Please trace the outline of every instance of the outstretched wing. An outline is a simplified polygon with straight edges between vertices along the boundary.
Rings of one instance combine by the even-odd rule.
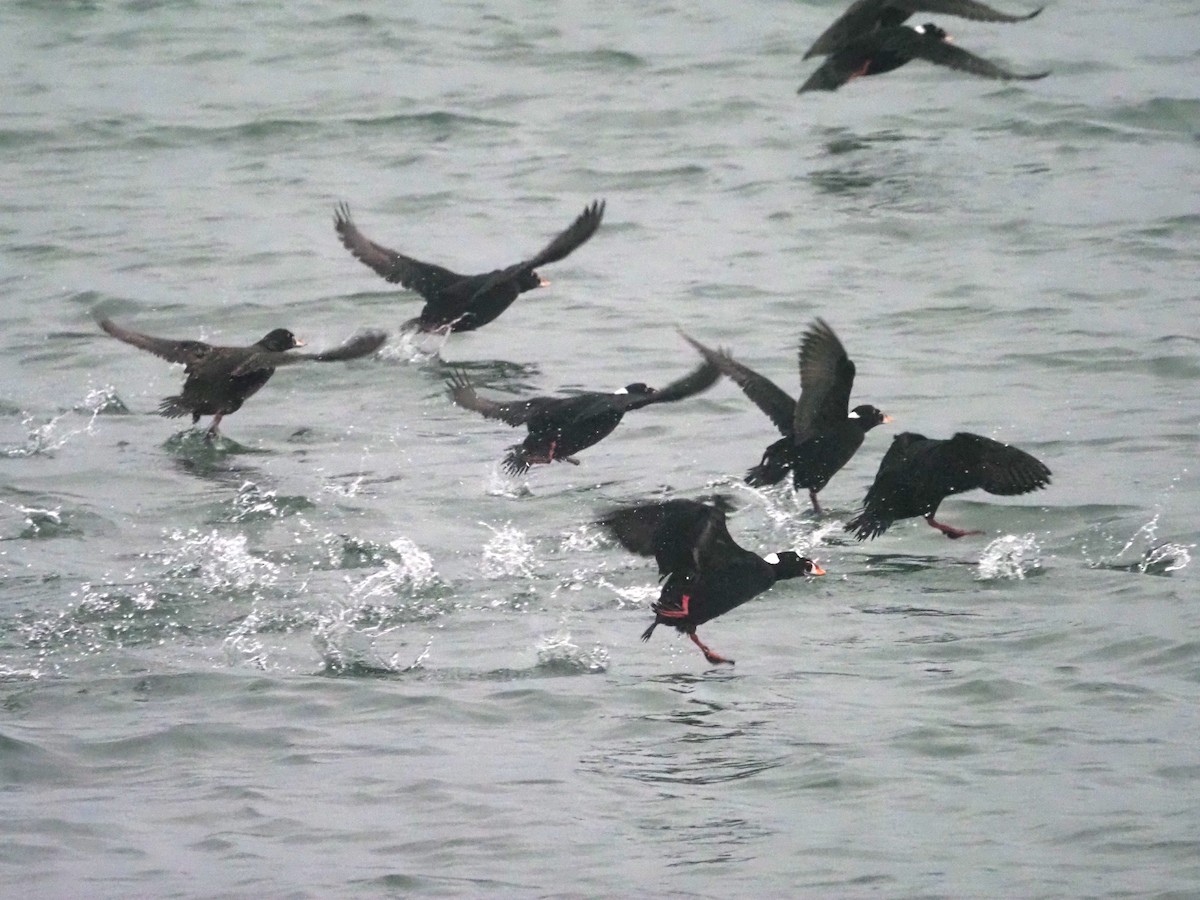
[[[909,13],[922,12],[950,15],[970,20],[1005,23],[1014,23],[1028,20],[1038,16],[1045,7],[1039,7],[1030,13],[1022,14],[1008,14],[995,9],[977,0],[893,0],[892,5]]]
[[[733,543],[725,523],[725,512],[733,507],[727,496],[717,495],[712,505],[692,500],[678,499],[612,509],[598,520],[628,550],[643,556],[655,556],[661,577],[673,574],[685,575],[699,569],[705,556],[715,547]]]
[[[372,354],[380,348],[387,340],[387,333],[376,329],[368,329],[359,332],[341,345],[321,353],[309,354],[290,352],[274,352],[266,351],[255,353],[233,371],[234,377],[253,371],[275,368],[281,366],[302,362],[328,362],[352,360]]]
[[[889,5],[889,0],[857,0],[821,34],[803,56],[805,60],[820,55],[828,55],[877,28],[884,10]]]
[[[722,376],[720,368],[706,360],[686,375],[670,383],[660,390],[648,395],[635,397],[629,402],[628,409],[635,409],[652,404],[673,402],[685,399],[707,390]]]
[[[998,11],[977,0],[857,0],[821,34],[805,54],[804,59],[820,55],[827,55],[868,34],[881,25],[890,26],[899,25],[916,11],[950,15],[973,20],[1011,23],[1030,19],[1041,13],[1041,7],[1028,14],[1012,15]]]
[[[1010,445],[974,434],[960,432],[927,452],[928,459],[922,459],[923,467],[942,474],[942,483],[948,494],[979,488],[996,495],[1018,495],[1049,485],[1051,472],[1043,463],[1028,453]]]
[[[587,206],[571,225],[558,235],[537,254],[531,258],[498,271],[482,282],[472,294],[472,298],[482,295],[496,285],[516,277],[519,273],[537,268],[563,259],[592,237],[599,228],[604,214],[606,203],[601,199]]]
[[[352,221],[348,205],[342,202],[335,210],[335,228],[344,246],[358,259],[388,281],[412,290],[427,300],[432,299],[466,277],[440,266],[420,261],[404,255],[373,242],[360,232]]]
[[[531,398],[530,400],[502,403],[480,397],[462,369],[453,369],[447,381],[452,399],[455,404],[479,413],[487,418],[500,420],[512,426],[523,425],[544,406],[547,398]]]
[[[837,336],[825,321],[818,319],[803,335],[799,352],[801,394],[795,407],[794,430],[797,444],[809,438],[816,424],[844,422],[849,412],[849,401],[855,375],[855,367]]]
[[[1049,71],[1030,74],[1015,73],[944,40],[903,27],[883,30],[879,36],[879,47],[885,51],[923,59],[927,61],[978,76],[999,80],[1037,80],[1050,75]]]
[[[124,342],[149,352],[169,362],[183,364],[189,369],[210,355],[215,348],[204,342],[189,340],[178,340],[155,337],[120,327],[106,317],[96,320],[100,327],[110,335]]]
[[[770,380],[733,359],[728,353],[722,350],[713,350],[681,332],[682,336],[711,364],[737,384],[751,401],[761,409],[784,436],[791,436],[797,402]]]

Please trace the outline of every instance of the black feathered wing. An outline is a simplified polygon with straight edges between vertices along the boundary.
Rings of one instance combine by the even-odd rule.
[[[1001,12],[975,0],[857,0],[822,33],[804,55],[804,59],[833,53],[883,25],[899,25],[911,15],[917,12],[951,15],[972,20],[1011,23],[1033,18],[1043,11],[1041,7],[1028,14],[1012,15]]]
[[[801,393],[795,408],[793,428],[796,443],[802,443],[823,425],[844,423],[849,413],[849,404],[855,373],[855,367],[837,336],[824,320],[818,319],[802,338],[799,354]]]
[[[728,532],[725,520],[725,510],[731,507],[727,498],[717,497],[717,506],[690,500],[672,500],[615,509],[606,514],[599,520],[627,550],[642,555],[655,557],[661,576],[689,577],[703,568],[705,559],[711,554],[719,553],[722,547],[737,546]]]
[[[621,395],[628,398],[626,409],[636,409],[653,404],[674,402],[688,398],[707,390],[720,378],[722,373],[720,368],[707,360],[684,376],[668,384],[663,388],[648,395]]]
[[[880,32],[880,45],[885,51],[903,54],[974,75],[999,80],[1037,80],[1048,76],[1049,72],[1026,74],[1015,73],[944,40],[928,35],[918,33],[909,28],[901,27]]]
[[[96,320],[100,327],[110,335],[124,342],[149,352],[169,362],[185,365],[189,371],[216,351],[221,349],[200,341],[159,338],[127,329],[117,325],[108,318]]]
[[[725,351],[711,349],[685,334],[680,334],[711,364],[737,384],[751,401],[763,411],[784,436],[791,436],[796,412],[796,401],[770,380],[735,360]]]
[[[335,228],[344,246],[358,259],[388,281],[414,291],[428,301],[432,301],[467,277],[440,266],[415,259],[373,242],[360,232],[352,221],[348,205],[343,203],[335,209]]]
[[[922,463],[937,472],[945,472],[943,483],[946,495],[976,488],[998,495],[1020,495],[1045,486],[1050,482],[1051,472],[1042,462],[1023,450],[982,436],[959,432],[950,439],[927,451],[928,461],[922,458]]]
[[[273,369],[280,366],[303,362],[325,362],[348,361],[370,355],[380,348],[387,340],[386,332],[374,329],[368,329],[359,332],[339,346],[314,354],[263,351],[254,354],[243,363],[236,367],[232,374],[236,376],[263,369]]]
[[[496,285],[511,280],[523,272],[533,270],[541,266],[562,260],[591,238],[599,228],[605,211],[605,201],[593,201],[575,220],[570,226],[559,234],[538,253],[533,257],[498,271],[482,281],[467,301],[485,293]]]
[[[556,403],[556,398],[531,398],[527,400],[504,403],[493,401],[479,396],[464,372],[457,369],[452,371],[447,383],[454,403],[462,407],[479,413],[487,418],[500,420],[514,427],[528,423],[530,419],[548,406]]]

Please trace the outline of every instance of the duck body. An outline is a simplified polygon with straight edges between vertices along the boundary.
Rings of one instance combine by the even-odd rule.
[[[731,507],[727,497],[718,497],[713,504],[679,498],[612,509],[599,520],[625,548],[637,554],[655,557],[663,584],[658,600],[651,607],[656,617],[640,637],[646,642],[658,625],[666,625],[688,635],[711,663],[733,663],[708,648],[696,634],[697,627],[744,604],[764,592],[781,579],[825,574],[816,563],[789,550],[763,557],[738,545],[728,531],[725,514]]]
[[[421,261],[373,242],[356,228],[346,204],[339,205],[335,212],[335,229],[345,247],[358,259],[388,281],[414,291],[426,301],[420,315],[405,322],[403,328],[429,332],[437,331],[464,332],[475,330],[495,320],[524,292],[550,284],[538,275],[536,268],[563,259],[592,237],[600,226],[605,208],[605,201],[595,201],[584,210],[571,225],[531,258],[505,268],[474,275],[463,275],[438,265]]]

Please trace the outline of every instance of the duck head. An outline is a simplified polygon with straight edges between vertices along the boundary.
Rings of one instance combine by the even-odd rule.
[[[297,339],[290,330],[279,328],[273,330],[258,341],[258,345],[271,352],[283,352],[295,348],[304,346],[304,342]]]
[[[789,550],[776,553],[771,553],[762,558],[775,569],[777,579],[784,579],[805,576],[821,576],[827,573],[814,561]]]
[[[877,408],[867,403],[856,407],[848,413],[848,418],[857,422],[865,433],[880,424],[890,423],[893,419]]]

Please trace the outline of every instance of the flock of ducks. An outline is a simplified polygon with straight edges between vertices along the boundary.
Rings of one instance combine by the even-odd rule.
[[[867,433],[892,419],[872,404],[849,405],[856,368],[833,329],[819,318],[802,335],[799,348],[800,392],[798,399],[723,351],[681,334],[702,358],[695,369],[658,390],[638,381],[612,393],[594,392],[502,402],[479,396],[463,370],[452,370],[447,386],[454,404],[528,432],[522,442],[509,448],[501,466],[512,476],[524,475],[534,464],[578,463],[577,454],[612,434],[627,412],[660,403],[682,401],[710,388],[723,376],[733,381],[781,433],[744,478],[753,486],[778,484],[790,473],[795,490],[806,490],[815,514],[823,513],[817,495],[863,445]],[[661,624],[686,633],[710,663],[733,663],[706,646],[696,634],[697,627],[755,597],[782,579],[826,574],[817,563],[790,550],[761,556],[736,544],[726,526],[727,496],[703,500],[677,499],[621,506],[608,511],[597,520],[630,552],[656,558],[663,585],[643,641]],[[966,432],[941,441],[906,431],[894,438],[864,499],[862,510],[843,527],[860,540],[880,536],[896,520],[921,517],[952,540],[976,533],[940,523],[934,516],[944,497],[977,488],[999,495],[1022,494],[1049,485],[1051,471],[1033,456],[1013,446]],[[496,320],[522,293],[548,285],[536,270],[565,258],[592,238],[602,223],[606,202],[597,199],[537,254],[512,265],[483,274],[463,275],[377,244],[358,230],[345,203],[335,209],[334,228],[346,250],[386,280],[419,294],[426,301],[419,315],[403,324],[402,329],[445,334],[475,330]],[[1040,14],[1008,15],[974,0],[857,0],[814,43],[804,57],[826,57],[798,91],[834,90],[854,78],[888,72],[918,58],[989,78],[1033,80],[1049,74],[1017,75],[951,44],[945,32],[931,23],[911,29],[902,23],[916,12],[936,12],[985,21],[1017,23]],[[216,439],[220,423],[267,383],[277,367],[294,363],[347,361],[372,355],[388,340],[384,331],[363,330],[338,347],[318,353],[294,353],[303,343],[286,329],[275,329],[249,347],[228,347],[150,336],[99,318],[98,325],[112,337],[185,367],[186,378],[181,394],[163,399],[158,411],[166,417],[213,417],[205,439]]]

